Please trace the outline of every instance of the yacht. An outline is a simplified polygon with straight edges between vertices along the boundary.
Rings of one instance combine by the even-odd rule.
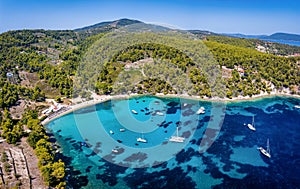
[[[179,137],[178,134],[178,126],[176,129],[176,134],[177,132],[176,136],[170,136],[172,137],[168,140],[172,142],[176,142],[180,143],[184,142],[185,138],[183,137]]]
[[[267,141],[267,149],[265,149],[262,147],[260,147],[258,148],[262,154],[269,158],[271,158],[270,150],[269,143],[269,138]]]
[[[147,140],[145,139],[143,134],[142,133],[142,137],[139,137],[137,138],[137,142],[147,143]]]
[[[118,131],[123,132],[126,130],[123,128],[122,128]]]
[[[294,108],[298,108],[299,110],[300,106],[300,105],[295,105]]]
[[[156,114],[160,116],[163,116],[165,114],[159,111],[157,111]]]
[[[133,110],[130,111],[134,114],[137,114],[137,111],[133,109]]]
[[[113,154],[114,153],[118,153],[118,150],[116,149],[112,149]]]
[[[110,132],[109,130],[110,134],[114,134],[114,133],[111,129]]]
[[[204,114],[205,112],[205,108],[204,107],[200,107],[196,113],[197,114]]]
[[[255,124],[254,119],[254,115],[252,119],[252,124],[247,124],[248,128],[253,131],[256,131],[255,125],[253,124]]]

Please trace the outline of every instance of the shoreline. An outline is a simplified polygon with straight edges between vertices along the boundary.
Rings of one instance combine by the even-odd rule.
[[[174,94],[169,94],[163,95],[165,94],[160,93],[153,95],[149,95],[150,96],[154,96],[162,98],[183,98],[192,100],[196,100],[210,102],[218,102],[229,103],[238,102],[249,101],[260,100],[265,98],[280,97],[289,97],[296,98],[300,99],[300,95],[294,95],[286,93],[274,93],[274,92],[270,94],[266,93],[251,96],[241,96],[230,98],[232,99],[225,97],[227,98],[221,99],[223,98],[217,98],[213,97],[213,98],[204,97],[204,98],[197,96],[193,96],[181,94],[182,95]],[[95,99],[83,102],[69,106],[68,109],[50,118],[48,117],[40,123],[43,125],[47,124],[52,121],[58,118],[71,113],[77,110],[105,102],[109,100],[116,100],[127,99],[135,97],[143,96],[147,96],[148,95],[139,94],[132,94],[128,95],[114,95],[116,96],[110,95],[94,95]]]

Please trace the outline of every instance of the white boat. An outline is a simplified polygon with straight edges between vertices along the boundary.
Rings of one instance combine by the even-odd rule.
[[[147,143],[147,140],[145,139],[143,134],[142,133],[142,137],[139,137],[137,138],[137,142]]]
[[[112,149],[113,154],[114,153],[118,153],[118,150],[116,149]]]
[[[156,114],[162,116],[165,114],[159,111],[157,111]]]
[[[267,149],[265,149],[262,147],[260,147],[258,148],[262,154],[269,158],[271,158],[270,149],[269,142],[269,138],[267,141]]]
[[[295,105],[294,108],[298,108],[299,110],[300,106],[300,105]]]
[[[123,128],[122,128],[118,131],[123,132],[126,130]]]
[[[132,111],[131,109],[132,113],[137,114],[137,111],[133,110]]]
[[[196,113],[197,114],[204,114],[205,112],[205,108],[204,107],[200,107]]]
[[[168,140],[172,142],[176,142],[180,143],[184,142],[185,138],[183,137],[179,137],[178,134],[178,126],[176,129],[176,134],[177,132],[176,136],[170,136],[172,137]]]
[[[109,130],[110,134],[114,134],[114,133],[111,129],[110,132]]]
[[[252,124],[247,124],[248,128],[253,131],[256,131],[254,119],[254,115],[252,119]]]

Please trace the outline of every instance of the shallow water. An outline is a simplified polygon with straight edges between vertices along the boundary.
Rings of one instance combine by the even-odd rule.
[[[82,109],[52,121],[47,126],[60,144],[70,166],[75,171],[70,181],[74,188],[213,188],[297,188],[300,184],[298,177],[300,173],[300,154],[299,150],[300,140],[300,109],[295,109],[294,105],[300,104],[300,99],[278,97],[268,98],[252,101],[235,102],[224,104],[173,98],[162,98],[146,96],[127,100],[118,100],[108,101],[97,105]],[[260,146],[266,147],[266,142],[269,137],[272,158],[265,157],[256,149]],[[167,141],[171,136],[176,135],[176,127],[178,127],[178,134],[186,139],[184,143],[174,143]],[[249,130],[245,124],[251,123],[253,114],[255,118],[256,132]],[[207,113],[199,115],[195,113],[201,106],[205,107]],[[146,138],[147,143],[136,142],[138,137]],[[135,110],[137,114],[133,114],[131,110]],[[122,133],[120,129],[126,129]]]

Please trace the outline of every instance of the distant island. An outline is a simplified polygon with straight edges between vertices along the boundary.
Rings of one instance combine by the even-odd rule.
[[[73,79],[85,54],[92,44],[109,32],[127,25],[143,23],[137,20],[122,19],[114,21],[102,22],[94,25],[72,30],[22,30],[10,31],[0,34],[0,82],[1,136],[0,141],[6,145],[0,148],[3,159],[0,167],[6,167],[4,173],[5,177],[4,184],[11,183],[15,186],[23,185],[29,188],[33,183],[43,187],[48,186],[62,188],[66,186],[66,175],[65,164],[60,156],[56,154],[57,148],[50,139],[49,135],[41,123],[41,121],[50,119],[80,107],[109,99],[113,93],[113,85],[121,71],[128,69],[143,62],[154,63],[156,59],[170,62],[188,76],[192,84],[193,95],[186,94],[186,97],[208,100],[216,100],[209,86],[209,82],[204,72],[196,68],[190,57],[174,48],[161,44],[144,43],[131,46],[112,56],[103,69],[97,76],[97,80],[94,84],[95,91],[82,91],[75,96],[73,91],[86,86],[76,86]],[[218,68],[222,74],[221,79],[225,87],[222,100],[251,99],[255,97],[273,95],[293,95],[298,97],[300,92],[299,86],[300,82],[300,47],[265,41],[263,39],[289,40],[300,41],[300,36],[293,34],[277,33],[267,36],[248,37],[241,35],[228,35],[199,30],[190,30],[197,40],[202,42],[212,54],[218,64]],[[149,94],[154,95],[177,96],[176,90],[165,81],[159,79],[147,78],[134,86],[127,96]],[[15,164],[9,160],[18,155],[22,158],[22,166],[28,166],[26,176],[12,174]],[[9,155],[9,148],[14,148],[18,151],[17,155]],[[39,175],[33,175],[37,168],[41,171]],[[94,101],[89,101],[94,94]],[[71,106],[78,103],[80,105]],[[33,176],[38,178],[33,180]],[[32,156],[34,152],[36,156]]]

